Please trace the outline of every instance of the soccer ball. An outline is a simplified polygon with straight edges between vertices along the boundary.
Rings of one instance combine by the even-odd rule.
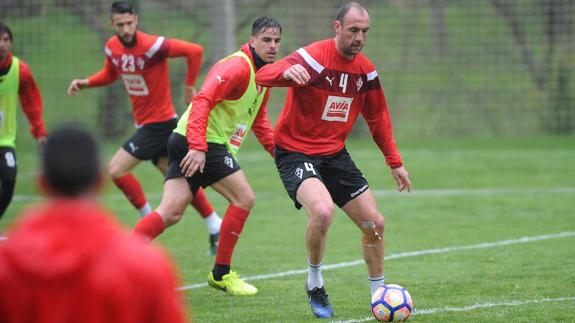
[[[376,291],[372,296],[371,305],[373,316],[379,321],[391,322],[394,321],[404,321],[408,319],[413,309],[413,302],[410,294],[406,289],[401,286],[393,284],[389,284],[379,288]]]

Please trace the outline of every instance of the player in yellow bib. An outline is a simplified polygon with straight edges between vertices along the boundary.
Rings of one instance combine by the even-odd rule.
[[[30,131],[40,144],[46,141],[47,133],[42,116],[42,101],[41,96],[30,69],[25,62],[12,55],[11,49],[13,38],[12,32],[7,25],[0,23],[0,217],[4,214],[13,196],[17,172],[17,161],[14,149],[17,131],[17,109],[19,100],[30,124]]]
[[[168,141],[169,167],[160,204],[156,210],[138,222],[134,230],[152,240],[166,228],[178,222],[182,215],[186,206],[200,187],[210,186],[227,199],[230,203],[226,211],[220,231],[220,240],[216,255],[214,266],[208,277],[208,281],[211,286],[234,295],[252,295],[258,292],[256,288],[240,279],[236,272],[230,271],[232,253],[255,201],[255,195],[235,157],[249,130],[252,129],[260,142],[272,157],[274,149],[272,128],[266,114],[269,91],[255,83],[255,72],[264,65],[275,61],[280,45],[281,26],[274,18],[260,17],[252,24],[252,34],[239,51],[221,60],[211,68],[200,91],[193,99],[191,104]]]

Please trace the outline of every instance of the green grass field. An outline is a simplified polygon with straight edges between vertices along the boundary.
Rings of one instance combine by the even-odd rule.
[[[575,136],[516,139],[434,140],[398,143],[415,188],[410,194],[397,194],[382,156],[370,140],[350,141],[348,147],[352,156],[369,181],[380,208],[386,219],[386,282],[401,284],[412,293],[416,311],[409,321],[428,322],[477,322],[481,321],[520,322],[542,321],[551,322],[575,320],[575,190]],[[169,250],[179,267],[192,318],[198,322],[314,322],[304,291],[306,260],[304,240],[305,213],[295,209],[284,191],[271,159],[251,138],[240,154],[240,162],[256,192],[257,201],[234,255],[233,267],[260,289],[255,297],[233,297],[205,286],[207,276],[214,258],[207,256],[207,233],[202,220],[190,210],[179,224],[169,229],[157,240]],[[363,322],[371,319],[365,264],[361,263],[360,233],[341,211],[337,211],[329,234],[324,276],[337,321]],[[3,231],[26,204],[37,197],[33,181],[37,163],[32,148],[22,146],[19,150],[20,174],[16,198],[0,225]],[[101,201],[131,228],[137,219],[136,213],[115,187],[108,183]],[[159,202],[162,178],[150,165],[142,165],[136,170],[154,206]],[[207,193],[220,215],[225,211],[226,202],[210,189]],[[108,144],[105,157],[110,157],[116,146]]]

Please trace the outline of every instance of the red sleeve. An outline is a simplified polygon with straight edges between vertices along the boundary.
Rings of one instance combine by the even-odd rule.
[[[192,108],[189,115],[187,127],[187,138],[189,148],[203,151],[207,151],[206,132],[209,114],[212,109],[219,103],[224,100],[236,100],[240,98],[247,88],[249,81],[249,77],[250,69],[248,63],[242,57],[233,57],[215,64],[207,75],[205,80],[199,93],[195,95],[192,101]]]
[[[95,87],[108,85],[112,83],[118,79],[118,75],[112,65],[109,58],[105,59],[104,67],[100,71],[93,75],[88,78],[88,87]]]
[[[203,47],[197,44],[183,41],[176,39],[170,39],[169,44],[168,57],[180,57],[184,56],[187,57],[187,75],[186,79],[185,84],[191,86],[195,85],[200,70],[203,51]]]
[[[386,158],[386,163],[392,168],[402,167],[402,159],[397,149],[393,135],[392,126],[384,93],[379,84],[379,79],[376,77],[375,79],[369,82],[375,82],[376,86],[367,92],[363,109],[362,114],[368,124],[372,137]]]
[[[298,63],[307,68],[307,64],[302,64],[303,60],[297,52],[293,52],[288,56],[272,64],[267,64],[262,67],[257,71],[256,76],[256,81],[257,83],[267,87],[293,87],[298,86],[295,82],[286,80],[283,76],[283,72],[291,66]]]
[[[270,90],[268,89],[261,106],[255,119],[252,127],[254,134],[258,140],[263,146],[266,151],[273,157],[275,148],[273,138],[273,130],[270,122],[267,115],[267,103],[270,94]]]
[[[20,60],[19,69],[20,73],[19,74],[20,81],[19,88],[19,96],[22,108],[28,119],[30,124],[30,131],[34,138],[38,139],[38,138],[47,136],[47,133],[42,115],[43,108],[41,96],[40,92],[33,77],[31,70],[26,63]]]

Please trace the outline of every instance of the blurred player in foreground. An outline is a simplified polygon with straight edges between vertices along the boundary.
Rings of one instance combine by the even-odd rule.
[[[327,234],[334,214],[334,203],[349,216],[363,233],[362,242],[363,256],[368,268],[368,276],[372,293],[384,283],[384,220],[378,209],[367,182],[352,160],[345,147],[345,141],[360,113],[366,120],[374,140],[383,154],[400,191],[411,189],[411,183],[396,147],[386,102],[374,65],[361,53],[371,23],[367,10],[357,3],[351,2],[340,7],[333,25],[336,34],[334,38],[313,43],[296,51],[278,62],[264,67],[257,72],[256,81],[264,86],[280,86],[289,87],[286,102],[275,129],[276,163],[281,178],[288,193],[298,209],[303,207],[308,215],[306,238],[308,258],[308,277],[306,285],[308,297],[313,313],[319,318],[333,317],[333,310],[325,290],[321,269]]]
[[[116,1],[111,6],[111,25],[116,35],[109,39],[104,50],[106,57],[104,68],[97,73],[85,79],[74,79],[67,90],[70,95],[74,95],[83,88],[109,85],[121,77],[131,100],[137,131],[110,160],[109,171],[114,182],[139,211],[141,216],[145,216],[152,211],[141,185],[131,172],[142,160],[151,160],[164,176],[168,169],[167,141],[177,122],[177,115],[172,104],[167,58],[178,57],[185,57],[187,61],[187,75],[184,91],[186,104],[190,103],[195,92],[194,87],[199,71],[203,49],[200,45],[175,39],[167,39],[162,36],[149,35],[138,30],[138,17],[133,6],[125,1]],[[221,220],[207,199],[201,188],[191,203],[205,220],[210,236],[210,253],[215,253]]]
[[[252,295],[258,293],[256,288],[240,279],[236,272],[230,270],[232,254],[249,214],[255,203],[255,195],[235,157],[243,141],[251,128],[262,145],[273,157],[273,132],[266,113],[269,90],[255,83],[255,72],[264,65],[275,61],[280,45],[281,25],[273,18],[261,17],[254,21],[248,43],[244,44],[239,51],[217,62],[210,70],[200,92],[196,95],[187,111],[181,118],[176,129],[169,139],[168,148],[170,160],[168,173],[159,207],[152,213],[138,222],[134,231],[153,239],[170,226],[178,222],[182,215],[186,206],[200,188],[210,186],[226,198],[230,203],[226,211],[221,228],[221,233],[214,266],[208,277],[208,281],[211,286],[234,295]]]
[[[96,142],[87,132],[78,128],[64,127],[53,132],[43,148],[41,184],[49,198],[47,202],[23,212],[15,225],[9,232],[7,241],[0,243],[0,322],[7,323],[35,322],[58,323],[102,323],[185,322],[185,303],[176,290],[177,282],[173,267],[164,252],[123,230],[110,214],[95,201],[95,196],[102,181],[99,155]]]
[[[0,22],[0,218],[4,214],[12,199],[16,182],[17,172],[17,162],[15,150],[15,142],[17,131],[17,106],[19,100],[30,124],[30,131],[39,144],[45,142],[47,134],[42,116],[42,101],[41,96],[30,69],[25,62],[12,54],[11,50],[13,38],[12,32],[8,26]]]

